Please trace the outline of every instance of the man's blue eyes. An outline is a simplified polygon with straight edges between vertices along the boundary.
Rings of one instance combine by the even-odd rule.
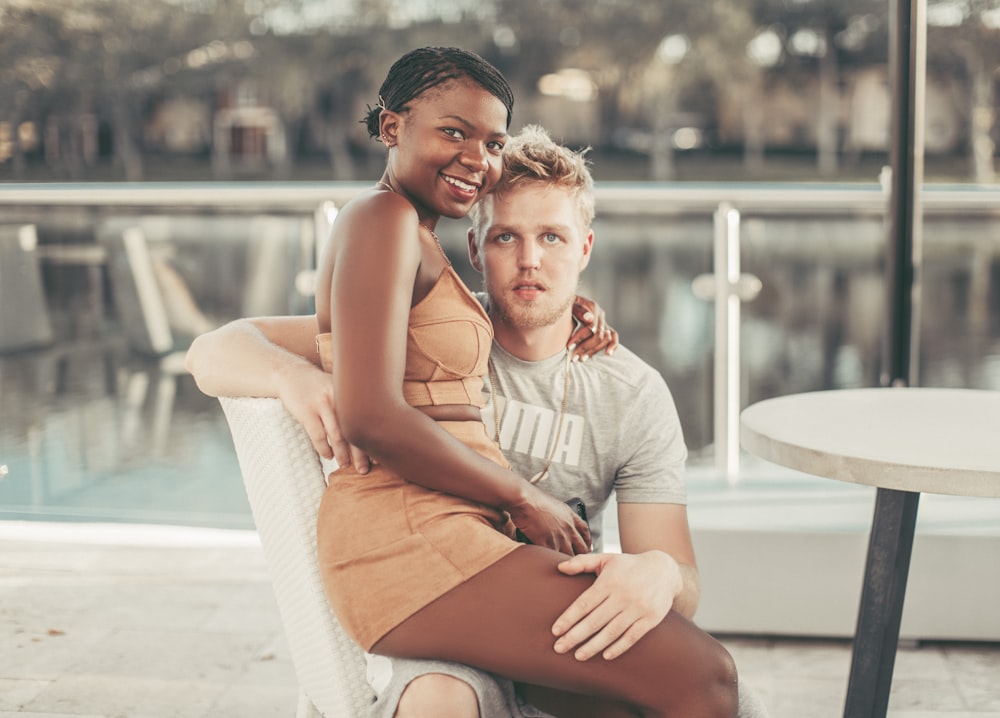
[[[544,235],[543,239],[544,243],[553,244],[560,242],[560,236],[551,233]],[[500,243],[509,243],[514,241],[514,236],[508,233],[507,233],[496,236],[496,241]]]

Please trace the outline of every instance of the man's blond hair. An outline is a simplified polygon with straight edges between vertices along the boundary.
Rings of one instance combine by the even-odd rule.
[[[577,200],[583,227],[589,228],[594,217],[593,179],[585,156],[588,150],[575,151],[553,141],[545,129],[537,125],[527,125],[517,134],[509,138],[503,149],[503,173],[501,179],[492,191],[473,207],[469,215],[477,236],[481,240],[489,204],[503,198],[504,193],[529,183],[537,183],[569,190]]]

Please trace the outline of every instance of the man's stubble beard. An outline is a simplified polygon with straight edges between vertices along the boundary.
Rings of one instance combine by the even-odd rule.
[[[506,325],[519,330],[530,330],[544,328],[555,324],[562,319],[566,311],[573,305],[576,295],[576,286],[565,299],[552,307],[542,308],[533,308],[513,300],[509,305],[498,300],[487,290],[491,312],[496,314],[496,319]]]

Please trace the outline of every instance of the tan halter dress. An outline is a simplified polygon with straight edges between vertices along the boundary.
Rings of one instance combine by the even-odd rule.
[[[496,509],[410,483],[406,478],[376,463],[366,476],[346,466],[330,474],[318,517],[318,553],[328,599],[345,630],[365,651],[412,614],[520,546],[513,540],[514,528],[507,515]],[[482,388],[492,341],[492,327],[482,307],[450,266],[444,269],[429,293],[410,310],[403,395],[411,406],[462,404],[483,407]],[[482,455],[502,465],[509,466],[480,421],[438,421],[441,427]],[[332,347],[329,333],[316,337],[324,369],[330,372]]]

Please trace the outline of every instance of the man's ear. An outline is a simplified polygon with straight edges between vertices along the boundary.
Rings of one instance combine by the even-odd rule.
[[[592,229],[588,229],[587,233],[583,240],[582,255],[579,267],[579,271],[583,271],[588,266],[591,256],[594,238],[594,233]]]
[[[482,274],[483,270],[482,263],[475,229],[470,227],[467,233],[468,247],[470,262],[474,269]]]

